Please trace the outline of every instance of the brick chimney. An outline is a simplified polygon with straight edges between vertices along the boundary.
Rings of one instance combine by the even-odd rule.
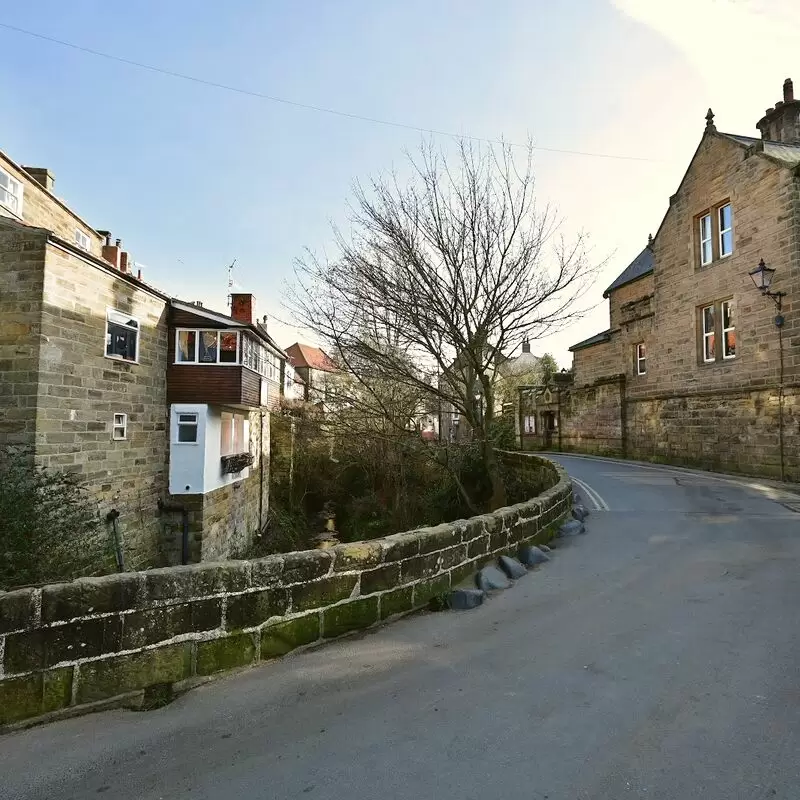
[[[255,324],[256,317],[255,306],[255,298],[252,294],[246,293],[231,293],[231,316],[238,321],[249,324]]]
[[[23,166],[22,168],[28,175],[45,189],[50,192],[53,192],[54,180],[54,175],[46,168],[42,168]]]
[[[113,245],[112,242],[111,233],[106,233],[106,237],[105,242],[102,248],[102,257],[107,261],[112,264],[115,268],[119,270],[121,265],[122,245],[121,239],[117,239]]]
[[[774,108],[767,109],[766,114],[757,124],[763,140],[767,140],[789,144],[800,144],[800,101],[795,100],[792,80],[787,78],[783,86],[783,100],[777,102]]]

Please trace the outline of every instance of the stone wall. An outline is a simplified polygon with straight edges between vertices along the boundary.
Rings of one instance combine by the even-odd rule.
[[[572,388],[560,393],[560,435],[554,439],[554,445],[565,451],[574,450],[591,453],[610,455],[619,455],[625,452],[624,434],[625,430],[624,412],[625,376],[617,376],[605,380],[601,379],[592,385]]]
[[[69,714],[107,704],[140,703],[189,687],[220,671],[242,667],[373,625],[420,607],[470,576],[479,566],[500,554],[515,552],[522,543],[547,540],[551,528],[571,507],[572,485],[559,466],[539,459],[538,470],[548,472],[552,487],[532,500],[485,515],[326,550],[296,552],[249,561],[203,564],[113,575],[0,594],[0,726],[50,714]],[[511,463],[538,457],[512,455]]]

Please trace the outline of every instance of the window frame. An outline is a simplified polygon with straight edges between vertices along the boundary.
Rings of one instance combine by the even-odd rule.
[[[717,207],[717,214],[716,214],[718,230],[718,259],[729,258],[733,253],[733,223],[732,204],[728,201]],[[725,208],[730,209],[730,227],[723,229],[722,214]],[[730,233],[730,249],[727,253],[723,253],[723,237],[725,233]]]
[[[112,441],[123,441],[127,440],[128,414],[121,412],[113,412],[112,417]],[[121,435],[117,435],[117,430],[121,430]]]
[[[734,314],[735,308],[733,297],[719,302],[720,312],[720,321],[721,335],[720,339],[722,359],[724,361],[733,361],[736,357],[736,327]],[[727,338],[726,334],[733,331],[734,335],[734,351],[732,355],[727,355]],[[725,325],[725,306],[731,307],[729,315],[733,324],[726,328]]]
[[[716,303],[700,306],[701,342],[701,359],[704,364],[712,364],[717,362],[717,343],[716,330],[717,324]],[[711,309],[713,315],[712,322],[712,327],[710,331],[706,329],[706,316],[705,311]],[[712,357],[708,359],[707,355],[706,340],[712,337]]]
[[[739,354],[735,352],[731,355],[726,355],[725,335],[730,332],[736,333],[735,315],[736,302],[735,297],[730,296],[723,299],[705,303],[697,308],[698,326],[698,363],[702,366],[734,362]],[[730,317],[734,324],[728,327],[724,327],[724,309],[727,305],[731,307]],[[713,317],[713,328],[709,330],[706,326],[706,310],[712,309]],[[707,358],[706,340],[713,337],[713,357]]]
[[[639,342],[634,345],[634,355],[636,375],[639,376],[643,376],[647,374],[647,368],[646,363],[647,359],[646,352],[646,344],[643,342]],[[642,369],[642,365],[644,365],[644,369]]]
[[[91,252],[91,239],[84,231],[76,227],[74,235],[74,241],[75,245],[86,252]]]
[[[710,212],[705,212],[698,217],[700,252],[700,266],[704,267],[714,262],[713,233],[713,218]],[[703,224],[706,219],[708,222],[708,237],[704,239],[703,230]],[[707,242],[708,246],[709,256],[708,260],[704,260],[704,246]]]
[[[536,435],[536,415],[534,412],[533,414],[523,415],[523,426],[525,435]]]
[[[175,425],[176,425],[175,432],[174,444],[179,445],[192,445],[197,446],[199,443],[199,437],[200,417],[199,412],[189,411],[175,411],[176,416]],[[184,427],[194,428],[195,434],[194,440],[189,440],[185,441],[181,440],[181,429]],[[181,417],[193,417],[193,420],[182,420]]]
[[[19,192],[15,193],[10,191],[4,187],[0,187],[4,193],[16,199],[17,208],[15,208],[9,203],[0,198],[0,204],[21,220],[22,219],[24,203],[24,183],[15,177],[3,167],[0,167],[0,173],[8,179],[9,186],[16,186]]]
[[[139,318],[112,307],[106,307],[106,314],[105,338],[104,351],[104,357],[114,361],[131,364],[138,364],[139,360],[141,340],[141,323]],[[115,325],[135,331],[136,335],[135,346],[135,357],[131,359],[118,355],[108,353],[108,338],[110,334],[109,325],[111,321],[110,316],[113,313],[132,320],[137,324],[135,328],[124,323],[113,322]]]
[[[181,327],[175,329],[174,344],[175,348],[173,363],[177,365],[206,366],[242,366],[242,331],[237,329],[213,328],[195,328]],[[201,334],[213,332],[216,336],[216,361],[199,361],[199,354]],[[180,360],[179,355],[181,351],[180,346],[180,333],[195,333],[194,360]],[[220,357],[222,352],[221,339],[222,334],[233,334],[236,338],[236,359],[232,361],[221,361]]]

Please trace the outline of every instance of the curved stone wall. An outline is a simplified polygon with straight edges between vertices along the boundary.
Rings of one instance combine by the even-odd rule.
[[[63,715],[110,704],[145,704],[162,700],[221,671],[242,667],[373,625],[421,607],[470,576],[477,568],[498,555],[514,553],[521,544],[548,540],[551,526],[571,508],[572,482],[558,465],[532,454],[503,454],[503,458],[514,468],[552,486],[534,499],[484,515],[325,550],[293,552],[254,560],[191,565],[85,579],[0,594],[0,727],[45,715]]]

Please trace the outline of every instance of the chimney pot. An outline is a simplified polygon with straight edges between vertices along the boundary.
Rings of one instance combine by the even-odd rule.
[[[138,269],[137,274],[137,279],[141,281],[142,279],[142,273],[141,269]]]
[[[784,100],[786,103],[794,101],[793,82],[790,78],[787,78],[783,85],[783,90]]]
[[[119,248],[120,246],[121,248],[122,240],[118,238],[115,242],[115,246]]]

